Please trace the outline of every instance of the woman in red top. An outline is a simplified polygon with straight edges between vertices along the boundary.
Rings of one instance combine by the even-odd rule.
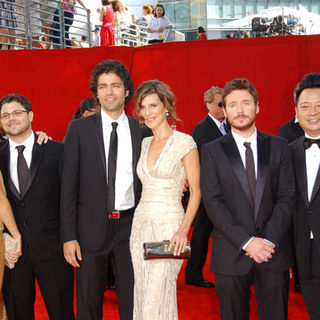
[[[201,26],[199,26],[197,30],[198,35],[199,35],[197,40],[207,40],[207,38],[204,28]]]
[[[115,17],[113,9],[109,1],[110,0],[102,0],[102,5],[104,6],[100,9],[98,9],[98,11],[100,15],[100,21],[102,21],[101,29],[100,34],[100,45],[103,46],[111,46],[115,45],[115,39],[113,27],[114,25]]]

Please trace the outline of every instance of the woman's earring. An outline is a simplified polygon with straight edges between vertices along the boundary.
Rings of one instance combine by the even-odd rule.
[[[168,111],[166,113],[166,117],[169,117],[170,115]]]

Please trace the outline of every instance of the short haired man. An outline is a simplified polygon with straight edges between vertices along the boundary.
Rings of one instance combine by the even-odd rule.
[[[320,219],[319,215],[320,205],[320,175],[319,170],[320,158],[320,74],[315,72],[305,75],[304,77],[296,87],[294,93],[296,109],[296,115],[300,125],[306,134],[289,145],[292,150],[295,175],[297,190],[297,199],[295,208],[294,233],[297,267],[299,275],[301,289],[311,320],[320,319],[320,307],[318,298],[320,293]]]
[[[193,229],[191,241],[192,251],[190,258],[187,263],[185,271],[185,282],[188,284],[203,287],[214,287],[214,284],[204,279],[202,271],[207,257],[209,237],[212,232],[213,226],[206,213],[202,200],[193,224]],[[224,120],[225,118],[222,106],[222,89],[218,87],[213,86],[204,93],[204,104],[208,112],[208,115],[196,125],[193,131],[193,138],[197,144],[200,160],[201,158],[201,149],[203,145],[220,137],[225,134],[227,129]]]
[[[33,114],[29,100],[23,96],[16,94],[10,94],[3,97],[0,101],[0,116],[2,125],[9,139],[0,143],[0,169],[3,175],[8,197],[13,210],[17,225],[22,235],[22,255],[13,269],[5,268],[3,288],[3,294],[9,319],[34,319],[35,285],[35,278],[37,279],[50,319],[74,319],[73,304],[73,270],[64,260],[60,235],[60,221],[59,217],[60,199],[60,175],[63,146],[60,142],[50,141],[45,144],[39,145],[35,139],[36,135],[32,130],[31,125],[33,118]]]
[[[115,60],[104,60],[93,69],[90,81],[90,89],[101,106],[101,110],[97,114],[71,122],[69,126],[65,141],[62,181],[61,204],[62,237],[64,244],[64,254],[67,261],[76,268],[77,310],[77,319],[86,320],[102,319],[103,296],[106,284],[108,259],[112,255],[116,282],[116,292],[118,297],[120,318],[125,320],[133,318],[133,288],[134,278],[129,246],[129,239],[134,209],[138,202],[141,191],[141,186],[136,171],[136,166],[140,155],[141,143],[147,132],[138,126],[138,121],[126,115],[124,111],[125,106],[131,99],[133,92],[133,84],[128,70],[123,64]]]
[[[256,115],[259,111],[257,91],[247,79],[235,79],[225,84],[222,97],[225,115],[231,127],[231,132],[223,137],[203,146],[201,164],[201,187],[204,204],[208,215],[214,226],[213,236],[211,269],[214,273],[219,301],[221,319],[249,319],[250,307],[250,287],[254,285],[258,304],[257,311],[261,319],[286,319],[289,281],[289,269],[293,263],[290,235],[288,231],[292,220],[292,213],[295,196],[295,189],[292,164],[287,142],[280,138],[257,131],[255,127]]]

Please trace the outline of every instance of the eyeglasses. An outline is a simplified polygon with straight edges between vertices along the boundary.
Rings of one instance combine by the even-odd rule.
[[[24,114],[22,113],[29,113],[29,111],[25,110],[15,110],[9,113],[5,113],[1,114],[0,118],[3,120],[8,120],[10,117],[11,114],[13,118],[20,117]]]

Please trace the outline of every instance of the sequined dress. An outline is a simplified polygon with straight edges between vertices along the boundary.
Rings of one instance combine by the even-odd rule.
[[[4,245],[4,241],[2,235],[2,234],[4,227],[2,222],[0,219],[0,320],[4,320],[7,319],[6,314],[3,298],[2,293],[2,289],[3,277],[5,265],[4,251],[5,251]],[[2,175],[0,170],[0,189],[1,187],[4,191],[5,192]]]
[[[145,261],[143,257],[143,242],[170,240],[181,224],[184,215],[184,211],[181,202],[181,197],[186,176],[182,162],[182,158],[191,150],[197,147],[192,137],[175,130],[168,140],[155,164],[152,177],[147,168],[147,153],[153,137],[145,138],[142,143],[141,155],[137,168],[137,172],[142,184],[142,192],[141,199],[134,215],[130,240],[130,247],[133,264],[135,280],[134,291],[134,320],[173,320],[178,319],[176,292],[176,280],[182,264],[182,260],[167,259],[163,260],[153,260]]]

